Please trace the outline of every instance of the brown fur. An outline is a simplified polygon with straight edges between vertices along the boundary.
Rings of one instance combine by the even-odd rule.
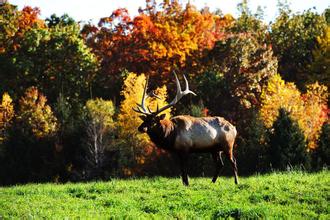
[[[181,115],[171,118],[170,120],[161,118],[157,116],[149,116],[139,128],[139,130],[143,130],[140,127],[147,128],[147,132],[151,139],[158,147],[175,153],[179,155],[181,167],[183,183],[187,186],[189,184],[186,170],[186,162],[189,153],[196,152],[202,152],[211,153],[216,165],[215,173],[212,181],[215,182],[223,165],[221,153],[224,153],[230,161],[235,175],[235,183],[238,183],[237,170],[236,162],[233,153],[233,149],[236,136],[237,133],[235,127],[223,118],[219,117],[194,117],[186,115]],[[199,135],[204,138],[203,132],[209,128],[215,130],[216,137],[213,142],[207,143],[202,147],[199,144],[200,139],[195,135]],[[193,132],[198,132],[202,134],[196,134]]]

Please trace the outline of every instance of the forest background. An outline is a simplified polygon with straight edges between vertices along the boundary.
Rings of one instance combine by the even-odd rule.
[[[176,93],[173,81],[173,71],[187,76],[191,88],[198,96],[185,97],[173,110],[167,112],[167,118],[180,114],[189,114],[195,116],[222,116],[235,125],[238,131],[235,154],[237,158],[239,173],[244,175],[275,170],[300,169],[310,171],[322,169],[329,164],[329,109],[328,92],[330,76],[329,63],[330,12],[327,8],[321,15],[311,9],[300,13],[293,13],[286,3],[278,3],[279,16],[268,25],[262,21],[263,11],[251,12],[245,0],[237,6],[240,13],[237,18],[206,7],[200,10],[191,4],[182,4],[176,0],[171,1],[165,0],[158,4],[154,1],[146,0],[146,5],[138,10],[138,15],[131,17],[125,8],[116,9],[110,16],[100,19],[98,24],[80,24],[66,14],[61,16],[53,15],[45,19],[39,17],[40,9],[27,6],[20,10],[8,3],[0,5],[0,93],[2,97],[0,104],[0,185],[48,181],[61,182],[136,176],[178,176],[178,171],[169,154],[156,148],[146,135],[138,133],[137,128],[141,122],[137,114],[132,109],[141,99],[146,76],[150,76],[150,91],[154,91],[162,100],[150,98],[147,103],[152,109],[165,104]],[[208,176],[213,170],[210,155],[193,155],[189,172],[192,176]]]

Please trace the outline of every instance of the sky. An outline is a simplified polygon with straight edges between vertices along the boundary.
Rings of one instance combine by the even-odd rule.
[[[21,9],[25,6],[39,7],[41,10],[41,17],[46,18],[54,13],[59,16],[66,13],[77,21],[81,21],[97,23],[101,17],[109,16],[115,9],[124,7],[127,8],[131,16],[137,15],[139,6],[145,6],[145,0],[9,0],[10,3],[16,5]],[[229,13],[237,17],[238,12],[236,8],[237,4],[241,2],[241,0],[190,0],[191,3],[199,8],[206,6],[210,7],[211,11],[215,11],[217,9],[221,9],[224,14]],[[286,0],[290,4],[290,8],[295,12],[302,12],[307,9],[315,7],[317,12],[321,13],[330,6],[330,0]],[[275,19],[278,14],[277,5],[278,0],[249,0],[249,7],[254,13],[259,5],[264,9],[264,19],[267,23]],[[184,3],[188,2],[188,0],[180,0],[180,2]],[[161,0],[157,1],[161,3]]]

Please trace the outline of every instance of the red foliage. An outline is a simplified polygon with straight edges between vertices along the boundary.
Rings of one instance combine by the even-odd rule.
[[[166,75],[174,69],[181,68],[189,68],[197,65],[199,59],[205,50],[213,48],[215,41],[224,37],[224,27],[230,25],[234,19],[230,16],[220,17],[211,13],[206,9],[201,12],[189,4],[184,8],[176,1],[165,1],[158,7],[155,2],[147,1],[145,9],[139,9],[139,15],[132,20],[130,17],[127,10],[122,8],[115,10],[109,17],[103,18],[99,22],[97,30],[93,27],[89,26],[84,29],[86,39],[90,45],[102,60],[102,68],[105,75],[109,76],[111,80],[118,75],[121,70],[126,69],[131,72],[142,73],[148,73],[155,76],[159,79],[167,79]],[[89,33],[91,37],[87,39]]]

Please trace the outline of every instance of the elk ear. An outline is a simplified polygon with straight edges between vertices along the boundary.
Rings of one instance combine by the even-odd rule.
[[[142,115],[139,116],[141,120],[145,121],[146,120],[146,116]]]
[[[158,119],[160,120],[164,120],[164,119],[166,115],[167,114],[163,114],[159,116]]]

